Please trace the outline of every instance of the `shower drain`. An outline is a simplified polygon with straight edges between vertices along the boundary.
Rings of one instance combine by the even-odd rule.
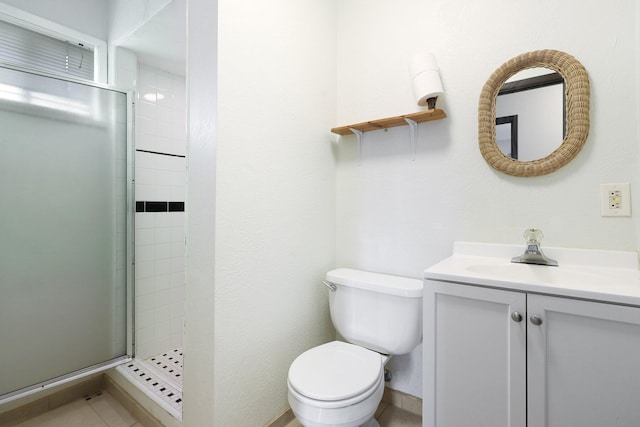
[[[133,380],[133,383],[137,385],[145,394],[172,414],[176,418],[181,419],[182,415],[182,362],[183,358],[181,349],[176,349],[150,358],[144,361],[136,359],[119,366],[118,370]]]

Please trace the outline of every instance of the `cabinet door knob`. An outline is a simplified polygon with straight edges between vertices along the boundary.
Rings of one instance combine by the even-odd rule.
[[[518,312],[516,311],[511,314],[511,316],[512,320],[516,322],[521,322],[523,319],[522,315]]]
[[[532,315],[530,318],[530,320],[532,324],[538,326],[542,324],[543,322],[542,318],[538,315]]]

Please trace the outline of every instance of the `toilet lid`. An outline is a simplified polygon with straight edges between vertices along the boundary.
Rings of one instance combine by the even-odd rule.
[[[376,385],[382,373],[382,358],[379,353],[351,344],[338,341],[334,341],[308,350],[296,358],[290,367],[288,376],[289,384],[299,393],[314,400],[333,401],[347,399],[365,392]]]

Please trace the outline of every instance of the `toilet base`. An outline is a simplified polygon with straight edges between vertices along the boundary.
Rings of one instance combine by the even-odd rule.
[[[297,420],[302,426],[307,427],[325,427],[330,426],[327,424],[319,424],[314,422],[310,420],[307,420],[296,415]],[[375,418],[371,418],[363,424],[357,424],[357,427],[381,427]],[[349,424],[351,425],[356,426],[355,424]]]
[[[375,418],[371,418],[363,424],[362,424],[357,427],[381,427],[380,425]],[[296,418],[304,427],[311,426],[309,427],[314,427],[320,425],[309,421],[298,418]]]
[[[334,408],[319,408],[315,406],[304,404],[296,398],[296,393],[290,389],[288,396],[288,400],[292,410],[297,420],[305,427],[380,427],[379,423],[375,420],[374,416],[377,408],[382,398],[384,390],[384,382],[381,376],[376,392],[363,401],[351,406]]]

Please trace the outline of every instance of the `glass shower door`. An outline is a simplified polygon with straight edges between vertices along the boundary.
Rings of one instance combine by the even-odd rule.
[[[6,68],[0,68],[0,400],[34,386],[111,362],[127,355],[127,310],[128,254],[128,200],[127,97],[125,93]]]

